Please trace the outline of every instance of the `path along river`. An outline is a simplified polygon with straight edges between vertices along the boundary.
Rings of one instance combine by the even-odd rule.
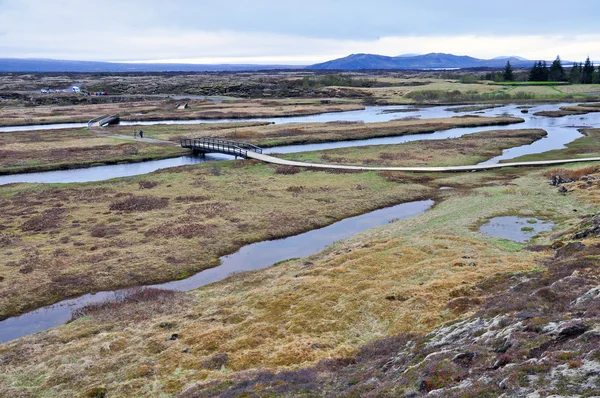
[[[502,155],[489,160],[483,163],[490,164],[527,154],[533,154],[555,149],[560,149],[581,136],[577,128],[600,126],[600,113],[595,113],[557,118],[534,116],[532,113],[543,110],[555,110],[564,104],[547,104],[534,106],[527,114],[522,114],[516,105],[509,105],[478,112],[482,116],[495,116],[510,114],[525,119],[524,123],[502,126],[458,128],[426,134],[418,134],[395,137],[387,137],[350,141],[342,141],[326,143],[283,146],[266,149],[264,153],[269,154],[276,153],[280,154],[358,146],[396,144],[412,141],[454,138],[477,132],[504,129],[540,128],[548,131],[548,136],[531,144],[505,150]],[[129,164],[124,164],[67,170],[0,176],[0,185],[16,182],[62,183],[98,181],[114,178],[145,174],[163,168],[200,163],[205,161],[231,159],[231,156],[210,154],[205,158],[188,156]],[[308,116],[267,119],[235,119],[235,121],[254,120],[264,120],[280,124],[343,121],[383,122],[408,117],[419,117],[423,119],[449,117],[464,114],[452,112],[446,106],[417,109],[405,106],[368,107],[364,110]],[[229,118],[209,121],[203,120],[149,122],[140,122],[140,124],[177,124],[210,123],[233,121]],[[23,126],[23,129],[40,128],[53,128],[54,124],[44,126]],[[16,127],[0,128],[0,132],[7,131]],[[388,112],[394,109],[401,109],[400,113]],[[63,128],[67,125],[59,125]]]

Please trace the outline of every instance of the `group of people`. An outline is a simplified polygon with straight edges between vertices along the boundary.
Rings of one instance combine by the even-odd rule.
[[[140,138],[144,138],[143,137],[144,132],[141,130],[140,129],[139,133],[136,131],[134,131],[134,139],[137,138],[138,133],[140,137]]]

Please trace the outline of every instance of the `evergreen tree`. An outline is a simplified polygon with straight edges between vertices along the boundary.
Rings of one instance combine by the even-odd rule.
[[[551,81],[564,81],[566,77],[564,69],[561,60],[559,56],[557,56],[555,60],[553,62],[550,68],[549,72],[549,76],[548,80]]]
[[[581,83],[581,66],[578,62],[574,62],[569,75],[569,81],[574,84]]]
[[[530,72],[529,79],[529,81],[547,81],[548,79],[549,74],[549,70],[547,66],[546,61],[541,61],[541,60],[536,62]]]
[[[594,66],[592,62],[590,60],[589,56],[588,56],[582,69],[581,76],[581,83],[586,84],[591,84],[593,80]]]
[[[540,67],[538,66],[538,62],[535,62],[530,72],[529,77],[529,81],[539,81],[540,75]]]
[[[507,61],[503,74],[503,77],[504,81],[514,81],[514,76],[512,67],[510,63],[510,61]]]
[[[548,81],[549,79],[549,69],[545,60],[541,62],[540,67],[540,80],[538,81]]]

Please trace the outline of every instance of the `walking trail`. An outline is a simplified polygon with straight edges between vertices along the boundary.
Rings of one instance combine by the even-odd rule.
[[[518,162],[492,164],[436,167],[420,166],[422,167],[389,167],[367,166],[357,166],[330,164],[322,164],[294,161],[282,159],[267,155],[248,151],[247,157],[269,163],[283,165],[302,167],[307,167],[329,169],[358,170],[379,170],[414,172],[434,172],[473,171],[495,169],[510,167],[541,166],[556,165],[570,163],[594,162],[600,161],[600,157],[575,159],[551,160],[540,161]]]

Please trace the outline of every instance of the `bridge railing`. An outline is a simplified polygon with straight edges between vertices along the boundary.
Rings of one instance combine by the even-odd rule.
[[[248,143],[234,141],[215,138],[204,137],[202,138],[196,138],[192,139],[194,143],[198,143],[203,144],[203,143],[212,144],[217,144],[237,147],[259,153],[262,153],[262,148]]]
[[[214,138],[196,138],[192,139],[182,138],[180,141],[182,147],[205,152],[216,152],[234,155],[235,156],[247,157],[248,151],[259,153],[262,153],[262,148],[251,144]]]

